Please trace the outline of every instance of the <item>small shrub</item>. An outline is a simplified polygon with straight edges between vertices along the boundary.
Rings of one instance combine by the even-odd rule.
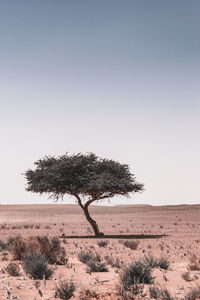
[[[5,228],[6,230],[6,225],[8,224],[4,223],[6,224],[1,224],[0,227],[0,229],[4,230]]]
[[[190,260],[189,269],[193,271],[196,270],[200,270],[200,259],[196,254],[192,254],[192,257],[191,255]]]
[[[100,257],[97,253],[93,253],[90,251],[84,252],[86,251],[82,251],[78,254],[78,258],[82,263],[87,264],[88,261],[95,260],[95,261],[100,262]]]
[[[101,260],[100,256],[96,253],[92,253],[91,251],[86,251],[88,252],[81,251],[78,255],[78,259],[83,263],[87,264],[87,268],[88,267],[86,271],[89,273],[94,272],[107,272],[108,270],[105,264],[106,263],[102,263]]]
[[[50,229],[52,228],[48,225],[44,227],[46,228],[44,229]],[[55,223],[54,225],[56,225]]]
[[[127,290],[131,285],[136,284],[142,283],[145,284],[150,284],[152,283],[154,278],[153,278],[151,274],[152,272],[152,268],[146,264],[143,260],[138,260],[133,263],[128,267],[124,269],[123,273],[121,276],[121,281],[124,289]]]
[[[35,229],[40,229],[40,225],[36,224],[35,227]]]
[[[21,275],[20,273],[20,269],[18,265],[14,263],[9,263],[5,269],[6,272],[10,275],[14,277],[20,276]]]
[[[43,255],[39,255],[38,253],[33,253],[25,257],[23,264],[24,271],[34,279],[43,279],[43,275],[47,279],[51,277],[53,273],[53,270],[48,267],[48,262],[47,258]]]
[[[78,258],[82,263],[86,264],[92,257],[92,253],[90,251],[86,252],[82,251],[78,254]]]
[[[196,300],[200,298],[200,286],[196,286],[198,287],[193,288],[189,293],[186,298],[186,299],[191,300]]]
[[[115,261],[112,257],[106,256],[104,258],[109,265],[114,268],[120,268],[121,266],[121,262],[120,264],[119,258],[115,258],[117,259]]]
[[[10,247],[11,252],[14,260],[21,260],[24,256],[26,253],[27,249],[26,244],[24,240],[21,235],[17,235],[16,237],[12,238],[12,237],[8,239],[8,243]]]
[[[144,284],[134,283],[136,284],[130,285],[128,289],[124,290],[122,290],[122,293],[123,299],[128,300],[135,300],[135,296],[138,295],[142,296],[144,288]]]
[[[99,247],[103,247],[103,248],[107,246],[109,242],[110,241],[104,240],[103,241],[99,241],[98,244]]]
[[[35,225],[31,224],[24,224],[23,228],[24,226],[24,229],[33,229],[33,226]]]
[[[31,253],[37,253],[43,255],[48,259],[49,263],[54,264],[54,263],[62,265],[66,263],[67,261],[65,249],[61,246],[61,241],[57,238],[52,238],[50,239],[44,236],[43,237],[37,236],[39,237],[30,237],[26,239],[24,239],[19,235],[13,238],[9,238],[9,241],[8,241],[11,251],[14,260],[21,260],[26,256],[27,256]]]
[[[149,293],[151,297],[151,298],[155,299],[164,300],[174,300],[174,298],[172,297],[167,289],[162,289],[164,290],[157,288],[159,287],[151,286],[149,289]]]
[[[190,273],[188,270],[186,273],[185,271],[182,275],[182,277],[185,281],[189,282],[193,280],[190,278]]]
[[[173,298],[167,289],[162,289],[164,290],[160,290],[160,300],[174,300],[174,296]]]
[[[2,256],[2,261],[7,261],[8,259],[8,252],[7,251],[3,251],[2,253],[3,257]]]
[[[58,286],[56,287],[55,296],[56,298],[60,298],[61,299],[66,300],[70,299],[73,295],[75,290],[75,283],[72,281],[60,281]]]
[[[159,267],[162,269],[168,270],[166,269],[168,269],[170,264],[168,260],[166,258],[162,257],[158,259],[154,257],[151,255],[149,256],[145,256],[145,259],[144,260],[147,265],[152,268]]]
[[[157,267],[157,260],[154,256],[150,255],[146,256],[145,255],[144,261],[149,267],[153,268]]]
[[[94,291],[92,291],[88,289],[85,289],[81,290],[81,291],[79,295],[79,300],[89,300],[98,299],[98,294]]]
[[[6,250],[10,250],[10,248],[8,244],[9,243],[3,242],[5,241],[0,240],[0,251]]]
[[[150,287],[149,288],[149,293],[151,298],[155,299],[159,299],[160,293],[160,289],[158,287],[152,286]]]
[[[59,239],[54,237],[50,239],[47,237],[39,237],[38,235],[37,240],[39,247],[39,253],[43,254],[48,260],[50,264],[54,264],[55,263],[61,265],[67,264],[65,263],[67,262],[66,253],[64,247],[61,246],[61,243]]]
[[[131,249],[132,250],[136,250],[138,248],[139,242],[140,241],[136,241],[124,240],[126,241],[121,241],[122,244],[126,247]]]
[[[100,262],[93,260],[89,260],[87,263],[87,268],[88,266],[87,271],[88,273],[97,272],[108,272],[108,268],[107,268],[105,263]]]
[[[161,258],[157,260],[157,266],[161,268],[162,269],[167,270],[168,269],[170,264],[168,260],[166,258],[162,257]]]

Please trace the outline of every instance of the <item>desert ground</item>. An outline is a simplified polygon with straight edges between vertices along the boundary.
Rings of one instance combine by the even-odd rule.
[[[159,299],[163,300],[178,299],[199,299],[200,295],[200,205],[159,206],[139,205],[121,205],[112,207],[104,206],[90,206],[91,215],[97,222],[101,231],[106,235],[97,239],[93,237],[93,233],[91,228],[78,205],[54,204],[51,205],[0,205],[0,212],[0,299],[19,299],[23,300],[54,299],[142,299]],[[49,263],[49,267],[53,272],[49,279],[35,279],[24,271],[24,257],[15,259],[16,243],[11,243],[18,236],[18,240],[23,240],[30,253],[38,249],[33,242],[38,236],[46,237],[50,240],[54,237],[58,238],[66,253],[66,260],[63,264]],[[152,283],[135,281],[131,289],[125,289],[122,278],[130,265],[139,260],[149,262],[154,257],[156,261],[163,260],[164,267],[160,264],[153,266],[150,270],[152,277]],[[95,272],[89,268],[87,264],[80,261],[80,256],[89,253],[100,257],[99,261],[107,271]],[[72,296],[58,294],[58,288],[66,283],[68,287],[72,284],[75,288]],[[14,264],[18,266],[17,274],[13,274],[8,267]]]

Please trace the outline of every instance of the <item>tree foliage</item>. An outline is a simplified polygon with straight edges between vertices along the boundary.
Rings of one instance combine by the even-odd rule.
[[[111,198],[117,195],[127,196],[133,192],[139,192],[143,190],[143,184],[137,183],[134,175],[130,173],[128,165],[119,163],[119,162],[113,160],[97,157],[93,152],[85,155],[80,153],[78,154],[70,155],[66,154],[58,157],[47,156],[35,162],[35,170],[28,169],[25,173],[25,177],[27,180],[27,191],[38,193],[48,193],[50,197],[56,200],[60,198],[62,199],[65,194],[75,196],[79,204],[83,210],[88,208],[89,204],[95,201],[107,198]]]
[[[113,160],[104,159],[100,159],[92,153],[86,155],[80,154],[69,156],[66,154],[57,158],[48,156],[35,162],[36,168],[35,170],[28,170],[25,174],[28,183],[27,190],[38,193],[48,193],[56,199],[65,195],[65,194],[89,196],[94,197],[97,199],[108,198],[118,195],[127,195],[131,192],[137,192],[142,190],[143,185],[136,182],[134,176],[130,173],[128,165],[121,164]]]

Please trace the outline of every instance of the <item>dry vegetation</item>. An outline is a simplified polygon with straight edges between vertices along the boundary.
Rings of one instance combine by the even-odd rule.
[[[120,206],[111,208],[103,207],[92,207],[91,211],[97,221],[106,234],[105,238],[97,239],[91,238],[76,238],[76,236],[91,236],[90,228],[79,211],[78,207],[71,205],[36,205],[34,206],[1,206],[0,245],[0,299],[19,299],[23,300],[54,299],[75,299],[79,300],[94,299],[132,300],[130,299],[191,300],[199,299],[200,295],[200,206],[182,206],[162,207],[140,206]],[[140,234],[147,235],[165,235],[160,238],[144,238]],[[139,238],[133,238],[130,236],[139,234]],[[109,235],[115,235],[115,238],[110,238]]]

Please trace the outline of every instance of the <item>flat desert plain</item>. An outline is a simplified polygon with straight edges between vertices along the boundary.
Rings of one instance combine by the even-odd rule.
[[[53,204],[51,205],[0,205],[0,212],[0,299],[19,299],[23,300],[54,299],[167,299],[199,299],[200,293],[200,205],[159,206],[139,205],[123,205],[111,207],[107,206],[90,206],[91,215],[97,222],[101,231],[106,235],[101,238],[95,239],[91,228],[78,205]],[[60,240],[60,247],[64,247],[66,254],[66,262],[62,264],[51,263],[48,267],[52,269],[53,274],[48,280],[44,278],[40,280],[35,279],[26,273],[24,269],[24,258],[15,259],[12,241],[20,234],[27,248],[32,247],[30,242],[39,237],[47,237],[50,241],[54,236]],[[127,269],[138,260],[149,265],[152,281],[151,283],[138,283],[138,274],[131,291],[124,287],[122,279]],[[86,254],[90,254],[99,258],[101,266],[98,272],[94,272],[87,264],[80,261]],[[71,298],[55,292],[62,284],[66,287],[65,282],[70,286],[74,282],[75,290]],[[12,276],[13,263],[19,267],[16,276]],[[161,262],[152,266],[152,259]],[[103,268],[108,271],[100,272]]]

